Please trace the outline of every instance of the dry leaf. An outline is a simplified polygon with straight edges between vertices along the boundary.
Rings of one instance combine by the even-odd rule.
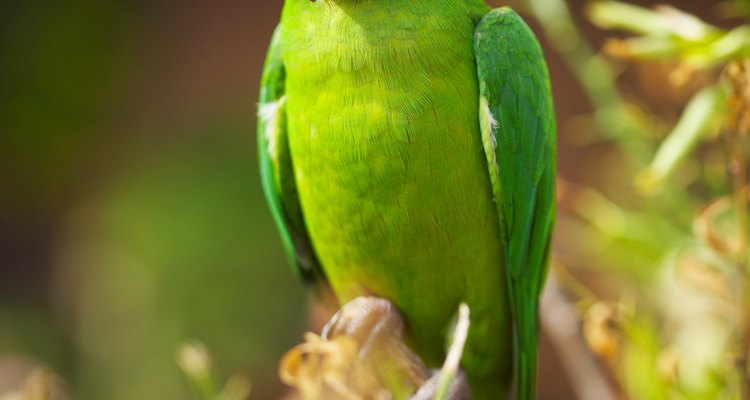
[[[621,336],[615,307],[601,302],[591,306],[584,317],[583,332],[588,345],[594,353],[606,359],[613,360],[618,354],[621,341]]]

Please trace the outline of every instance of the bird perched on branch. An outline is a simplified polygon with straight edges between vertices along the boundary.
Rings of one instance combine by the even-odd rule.
[[[461,363],[474,399],[535,398],[538,328],[537,317],[538,299],[545,278],[554,219],[555,121],[547,67],[539,45],[529,27],[509,8],[492,9],[480,0],[285,0],[281,20],[271,42],[262,77],[258,133],[258,147],[263,187],[289,257],[302,278],[316,286],[328,282],[341,305],[364,295],[390,300],[403,316],[411,345],[428,366],[438,366],[445,355],[446,339],[455,310],[462,301],[471,308],[471,323]]]

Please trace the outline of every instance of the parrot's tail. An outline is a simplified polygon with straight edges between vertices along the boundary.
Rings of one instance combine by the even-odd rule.
[[[536,400],[537,366],[537,351],[539,332],[539,325],[537,313],[538,305],[538,300],[525,305],[532,308],[529,310],[524,310],[516,314],[520,316],[514,323],[514,386],[515,400]]]

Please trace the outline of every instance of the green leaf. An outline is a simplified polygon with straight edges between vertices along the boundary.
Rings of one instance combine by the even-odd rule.
[[[697,93],[688,104],[677,124],[660,146],[654,159],[648,167],[637,175],[634,183],[636,187],[642,194],[647,195],[655,193],[674,170],[678,164],[682,160],[697,146],[701,139],[713,132],[717,126],[716,121],[726,97],[725,89],[720,84],[704,89]]]
[[[707,40],[721,31],[717,28],[705,23],[697,17],[666,5],[654,10],[615,1],[592,2],[588,9],[589,18],[597,26],[604,29],[620,29],[636,33],[674,36],[689,41],[698,42]]]

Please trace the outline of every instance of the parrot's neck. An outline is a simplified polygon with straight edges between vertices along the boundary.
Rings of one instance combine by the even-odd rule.
[[[472,51],[474,20],[469,6],[457,1],[392,0],[384,1],[332,2],[327,3],[287,2],[282,20],[284,40],[284,61],[288,71],[304,71],[304,82],[288,82],[288,84],[311,85],[325,85],[332,76],[348,76],[352,85],[367,84],[375,77],[382,80],[382,85],[402,87],[405,76],[415,70],[449,71],[452,64],[463,62]]]

